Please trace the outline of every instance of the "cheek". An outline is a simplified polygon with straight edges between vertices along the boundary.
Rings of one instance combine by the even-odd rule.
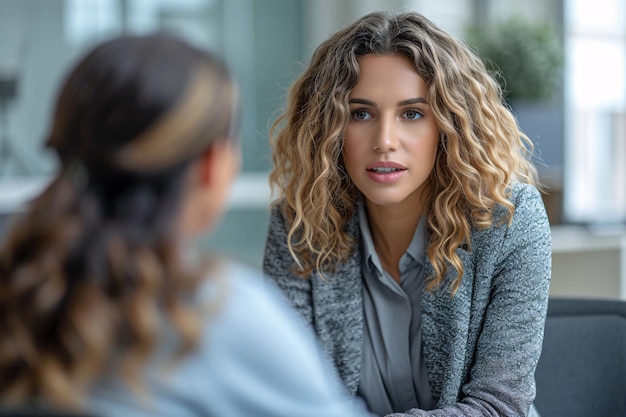
[[[428,175],[431,173],[434,168],[437,156],[437,146],[429,146],[427,149],[423,149],[422,152],[423,157],[422,158],[422,163],[426,172],[425,174]]]
[[[429,160],[432,161],[433,166],[435,161],[436,160],[439,146],[439,144],[438,140],[431,144],[431,145],[426,152],[429,156]]]
[[[430,164],[428,165],[434,164],[437,154],[439,146],[439,135],[438,130],[435,126],[431,126],[426,132],[422,132],[422,138],[425,139],[417,144],[418,149],[415,150],[417,154],[422,155],[423,162]]]

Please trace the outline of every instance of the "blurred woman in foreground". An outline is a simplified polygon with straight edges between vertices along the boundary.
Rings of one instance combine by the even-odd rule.
[[[0,403],[7,407],[19,406],[84,410],[103,416],[165,415],[170,416],[240,415],[345,416],[355,413],[331,379],[311,336],[300,331],[287,307],[259,275],[231,262],[204,262],[192,252],[193,238],[212,230],[220,217],[239,166],[237,91],[230,74],[220,59],[172,36],[121,36],[95,47],[71,70],[60,91],[47,144],[59,157],[60,169],[48,187],[32,203],[7,236],[0,253]]]

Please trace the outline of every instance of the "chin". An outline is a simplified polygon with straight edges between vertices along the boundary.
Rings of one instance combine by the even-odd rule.
[[[395,198],[375,196],[371,196],[364,195],[365,199],[367,203],[379,206],[386,206],[391,207],[402,203],[406,200],[402,198]]]
[[[400,205],[412,205],[420,206],[420,199],[418,190],[384,190],[387,192],[380,192],[380,190],[372,190],[375,192],[364,193],[362,192],[364,199],[370,204],[382,207],[392,207]]]

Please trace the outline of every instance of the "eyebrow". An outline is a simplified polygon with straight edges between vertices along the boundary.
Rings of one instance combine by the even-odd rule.
[[[396,106],[403,106],[413,104],[422,103],[427,104],[427,100],[421,97],[417,97],[398,102]],[[361,104],[376,107],[376,103],[372,101],[358,98],[354,98],[349,100],[349,104]]]
[[[402,106],[411,104],[422,103],[427,104],[427,100],[421,97],[416,97],[418,98],[414,98],[398,102],[397,104],[398,106]]]

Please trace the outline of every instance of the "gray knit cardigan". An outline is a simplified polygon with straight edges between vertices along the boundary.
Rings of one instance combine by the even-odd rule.
[[[430,411],[413,409],[397,416],[467,417],[482,416],[522,417],[536,415],[532,403],[535,397],[534,372],[541,352],[551,272],[551,242],[549,222],[539,193],[534,186],[518,183],[513,187],[510,199],[515,208],[511,225],[496,220],[493,226],[483,230],[472,229],[470,246],[462,246],[456,250],[464,265],[464,275],[458,292],[452,297],[449,286],[457,274],[452,270],[448,272],[441,286],[433,292],[424,291],[421,314],[423,354],[433,395],[437,401],[437,409]],[[324,279],[314,272],[307,278],[300,278],[292,273],[295,264],[287,248],[287,227],[279,204],[272,210],[263,263],[264,272],[276,282],[290,301],[312,327],[349,392],[354,395],[358,386],[362,351],[364,323],[360,250],[356,247],[350,258]],[[360,242],[357,215],[348,222],[346,230]],[[502,219],[504,207],[494,209],[495,219]],[[425,267],[427,276],[433,273],[432,265],[427,258]]]

